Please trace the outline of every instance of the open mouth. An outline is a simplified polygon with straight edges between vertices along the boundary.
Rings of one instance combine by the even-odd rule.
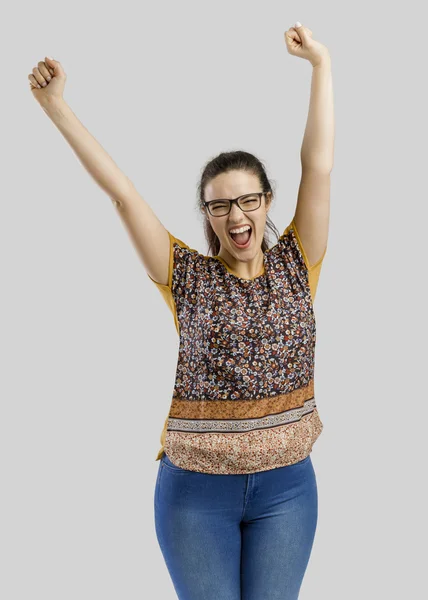
[[[252,229],[250,226],[250,229],[243,233],[239,234],[231,234],[229,231],[229,236],[231,239],[236,248],[240,249],[244,249],[250,246],[252,235]]]

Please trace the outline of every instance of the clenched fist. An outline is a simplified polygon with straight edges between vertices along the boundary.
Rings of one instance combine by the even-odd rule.
[[[33,73],[28,75],[31,90],[35,99],[36,99],[42,107],[55,100],[63,99],[63,93],[66,79],[66,75],[60,63],[46,56],[44,61],[39,61],[37,67],[33,67]]]
[[[312,65],[314,67],[322,63],[324,60],[329,59],[329,52],[327,47],[312,38],[312,32],[309,28],[305,27],[298,21],[295,26],[290,28],[284,34],[288,52],[292,55],[308,60]]]

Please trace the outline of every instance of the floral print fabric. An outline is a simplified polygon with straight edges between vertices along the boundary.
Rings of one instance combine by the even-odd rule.
[[[176,373],[171,405],[161,437],[161,447],[156,460],[165,452],[174,464],[186,470],[217,474],[251,473],[284,466],[301,460],[309,454],[323,427],[314,398],[314,376],[316,325],[313,304],[323,257],[314,265],[309,265],[293,220],[273,247],[265,252],[262,273],[249,281],[236,275],[221,258],[205,256],[170,234],[170,264],[168,285],[163,285],[150,278],[158,288],[171,310],[179,337],[179,348]]]

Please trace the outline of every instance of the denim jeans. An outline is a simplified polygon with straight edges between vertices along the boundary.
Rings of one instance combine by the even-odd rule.
[[[160,461],[154,495],[155,528],[159,545],[179,600],[297,600],[312,548],[317,523],[318,511],[317,483],[310,455],[295,464],[266,471],[248,474],[209,474],[185,470],[173,464],[165,453]]]

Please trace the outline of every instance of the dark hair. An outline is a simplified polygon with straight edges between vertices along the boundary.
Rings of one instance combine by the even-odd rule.
[[[223,152],[209,160],[203,168],[201,177],[198,187],[198,197],[197,210],[205,212],[204,225],[205,236],[208,244],[208,251],[213,256],[217,256],[220,249],[220,241],[213,229],[208,218],[204,204],[205,198],[205,188],[208,183],[218,175],[227,172],[235,170],[243,170],[253,174],[258,177],[263,192],[266,193],[270,192],[272,203],[273,199],[273,191],[271,183],[267,176],[264,164],[256,157],[252,154],[244,151],[238,150],[239,151]],[[279,232],[267,214],[266,217],[266,227],[273,231],[277,239],[280,235]],[[263,254],[269,247],[269,238],[265,232],[261,247]]]

